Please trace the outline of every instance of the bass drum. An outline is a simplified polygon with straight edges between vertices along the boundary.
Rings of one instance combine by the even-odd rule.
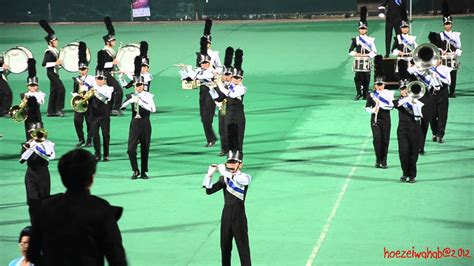
[[[33,58],[32,52],[27,49],[27,48],[19,46],[18,46],[8,50],[5,54],[4,59],[5,64],[7,64],[10,72],[15,74],[19,74],[25,72],[28,68],[28,59]]]
[[[74,42],[68,44],[61,49],[59,54],[59,58],[61,61],[61,65],[66,71],[71,72],[78,72],[78,63],[79,57],[78,52],[79,44],[78,42]],[[86,54],[87,62],[89,63],[91,59],[90,51],[88,47],[86,50]]]
[[[134,72],[134,63],[135,57],[140,55],[140,46],[137,44],[131,43],[133,44],[128,44],[119,48],[116,58],[117,60],[117,66],[120,71],[124,73],[128,73],[133,74]]]

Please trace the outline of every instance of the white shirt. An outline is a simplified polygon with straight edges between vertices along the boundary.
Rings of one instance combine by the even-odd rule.
[[[115,59],[116,55],[116,54],[113,48],[108,46],[104,46],[103,50],[104,50],[113,58],[111,59]],[[113,61],[108,61],[110,62],[105,62],[104,64],[104,68],[113,68]]]
[[[35,91],[37,92],[26,92],[25,95],[27,97],[35,97],[37,102],[40,104],[43,104],[44,102],[45,97],[45,93],[44,93],[40,91]]]
[[[402,35],[397,35],[397,39],[399,44],[401,44],[412,52],[418,46],[416,42],[416,36],[414,36],[407,34],[400,34]],[[400,52],[404,52],[403,50],[401,51],[397,49],[399,48],[395,48],[392,53],[394,56],[398,56]],[[406,42],[405,43],[402,39],[402,37],[404,38]]]
[[[105,103],[108,103],[111,99],[114,88],[105,84],[102,86],[98,86],[95,82],[94,84],[94,88],[96,91],[96,93],[98,93],[102,95],[106,99],[100,99],[103,98],[95,94],[96,98],[97,98]]]
[[[450,73],[453,69],[450,67],[443,65],[438,65],[440,66],[433,67],[431,70],[435,78],[439,79],[441,82],[446,84],[449,85],[451,84],[451,77]]]
[[[77,92],[82,92],[90,90],[93,87],[95,83],[95,77],[90,75],[86,75],[84,76],[76,77],[76,80],[78,80],[80,85],[81,84],[82,82],[82,87],[81,85],[79,87],[79,91]]]
[[[444,41],[448,41],[448,39],[450,39],[449,42],[455,45],[456,49],[455,51],[456,55],[461,56],[462,54],[461,41],[460,37],[461,33],[459,32],[448,31],[444,31],[440,33],[441,40]]]
[[[210,64],[214,70],[214,71],[218,73],[222,72],[222,65],[221,61],[219,57],[219,53],[218,51],[214,51],[208,48],[207,53],[211,58],[211,60]]]
[[[156,112],[156,109],[153,98],[154,98],[154,95],[146,91],[141,91],[143,92],[138,93],[139,100],[138,102],[139,106],[140,106],[146,110],[152,112]]]
[[[34,153],[41,157],[42,158],[48,161],[53,160],[55,157],[55,145],[52,141],[46,140],[42,142],[37,142],[33,139],[30,143],[30,148],[21,154],[21,160],[28,160],[29,157]]]
[[[374,58],[377,54],[377,51],[375,43],[375,38],[364,35],[360,35],[354,39],[356,39],[356,45],[361,45],[363,49],[369,50],[370,51],[368,55],[370,58]],[[357,51],[351,51],[349,54],[349,55],[354,56],[356,56]],[[367,44],[365,44],[361,41],[360,40],[361,37]]]

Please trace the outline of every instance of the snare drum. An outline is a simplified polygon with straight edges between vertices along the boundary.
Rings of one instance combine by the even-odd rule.
[[[140,55],[140,46],[137,44],[131,43],[133,44],[128,44],[124,46],[123,46],[118,50],[116,58],[117,60],[117,66],[120,71],[126,73],[134,73],[134,69],[135,69],[134,63],[135,57]]]
[[[191,81],[182,80],[182,89],[189,90],[195,89],[199,87],[201,86],[199,85],[201,85],[199,80],[195,80]]]
[[[71,72],[78,72],[79,50],[79,44],[78,42],[74,42],[68,44],[61,49],[59,55],[59,60],[61,60],[61,65],[66,71]],[[90,51],[87,47],[86,51],[86,55],[87,61],[89,64],[91,58]]]
[[[4,59],[5,64],[7,64],[9,69],[9,72],[16,74],[22,73],[26,71],[28,68],[28,59],[33,58],[32,54],[27,48],[18,46],[17,47],[9,49],[5,54]]]
[[[447,53],[449,54],[442,55],[441,58],[442,64],[449,67],[453,68],[455,70],[459,69],[460,67],[458,56],[454,53]]]
[[[354,57],[353,67],[352,68],[353,72],[370,72],[371,70],[371,62],[369,57]]]

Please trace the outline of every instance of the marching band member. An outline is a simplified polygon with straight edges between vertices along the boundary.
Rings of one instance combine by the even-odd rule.
[[[153,79],[153,77],[151,73],[149,73],[149,66],[148,47],[148,43],[145,41],[141,41],[140,44],[140,55],[139,55],[141,59],[141,70],[140,75],[143,77],[144,81],[144,89],[145,91],[149,91],[151,86],[151,82]],[[121,75],[125,74],[130,80],[130,82],[126,83],[122,76],[120,80],[121,80],[121,84],[127,89],[131,88],[134,84],[134,76],[133,76],[129,73],[124,73]]]
[[[85,42],[79,42],[79,46],[78,50],[79,58],[78,62],[79,76],[73,78],[74,83],[73,92],[73,96],[79,94],[83,94],[93,88],[95,81],[94,77],[87,74],[89,70],[86,54],[86,50],[87,48]],[[90,131],[91,125],[89,112],[88,111],[84,112],[75,112],[74,117],[74,124],[77,136],[79,140],[75,147],[80,147],[85,144],[86,148],[91,146],[91,137]],[[83,129],[83,123],[85,119],[87,130],[87,141],[85,141]]]
[[[64,116],[64,111],[63,113],[65,98],[65,88],[59,76],[58,72],[61,62],[59,59],[59,52],[57,48],[59,44],[58,39],[54,31],[50,26],[48,22],[44,20],[39,21],[39,23],[42,28],[49,34],[44,38],[48,44],[48,48],[45,52],[44,57],[42,64],[47,70],[47,75],[50,81],[50,94],[48,104],[47,117],[59,116]]]
[[[385,45],[386,49],[385,58],[389,57],[390,47],[391,42],[392,38],[393,30],[395,30],[396,34],[401,34],[399,26],[401,23],[403,13],[401,11],[404,9],[406,13],[406,0],[385,0],[383,4],[381,4],[378,8],[380,12],[379,17],[385,17],[383,13],[386,10],[385,37]]]
[[[215,88],[215,94],[212,89],[210,90],[211,96],[218,104],[219,110],[219,133],[221,140],[221,150],[218,155],[220,156],[224,156],[228,153],[227,132],[225,121],[227,110],[227,102],[225,94],[221,91],[219,86]],[[228,90],[228,87],[231,83],[233,71],[232,62],[234,54],[234,49],[231,47],[227,47],[225,52],[224,65],[221,79],[223,87]]]
[[[5,64],[3,55],[0,54],[0,116],[9,117],[9,110],[12,104],[12,90],[9,85],[8,82],[7,78],[8,70],[8,66],[9,65]]]
[[[224,117],[224,124],[225,130],[228,130],[229,125],[236,124],[238,129],[237,136],[238,144],[238,148],[241,153],[243,152],[243,144],[246,122],[243,102],[244,94],[246,93],[247,89],[242,83],[244,72],[242,68],[243,56],[243,52],[240,48],[235,51],[234,65],[232,72],[232,77],[230,82],[226,87],[224,86],[219,89],[221,93],[217,93],[212,87],[210,91],[212,98],[220,102],[225,101],[226,109],[226,113]]]
[[[212,41],[211,31],[212,25],[212,20],[208,17],[205,22],[205,26],[203,34],[203,37],[205,37],[207,42],[207,53],[211,58],[210,64],[215,74],[216,73],[221,73],[222,71],[222,65],[219,56],[219,52],[211,49]]]
[[[371,114],[371,126],[373,138],[373,142],[376,158],[375,168],[387,169],[387,157],[390,138],[391,120],[390,115],[390,111],[393,107],[394,92],[385,89],[384,74],[382,63],[382,55],[377,55],[374,60],[375,73],[376,77],[374,88],[376,88],[367,99],[365,110]]]
[[[368,31],[367,16],[367,9],[364,5],[360,10],[360,20],[358,28],[359,32],[359,36],[352,38],[352,42],[349,51],[349,55],[355,57],[366,57],[373,58],[377,55],[377,50],[375,44],[375,38],[369,37],[366,35]],[[359,100],[360,98],[367,99],[367,97],[370,81],[370,70],[367,72],[355,72],[354,80],[356,89],[356,95],[355,100]]]
[[[217,140],[212,126],[216,105],[210,94],[210,88],[216,86],[213,80],[215,76],[210,64],[211,58],[207,53],[207,38],[203,36],[200,42],[200,53],[197,53],[197,64],[200,66],[193,70],[189,65],[179,71],[182,80],[199,80],[200,82],[199,102],[201,121],[202,122],[207,142],[205,147],[211,147],[215,145],[216,140]]]
[[[110,101],[111,101],[114,88],[106,84],[107,80],[106,74],[104,70],[104,67],[106,60],[103,53],[99,53],[95,79],[94,90],[95,90],[94,95],[89,101],[89,108],[91,119],[91,131],[95,153],[95,159],[100,162],[101,158],[101,153],[99,133],[100,128],[102,132],[104,162],[109,161],[110,126]]]
[[[241,172],[243,166],[242,159],[242,155],[237,148],[238,144],[237,134],[238,130],[236,123],[229,126],[229,151],[226,164],[211,164],[203,181],[203,186],[206,190],[207,195],[223,190],[225,204],[222,212],[220,245],[221,249],[222,265],[231,265],[231,260],[232,240],[235,239],[240,259],[241,265],[251,265],[250,249],[249,244],[247,220],[245,209],[245,201],[251,180],[251,176],[245,173]],[[220,175],[219,179],[216,183],[212,184],[212,176],[218,170]]]
[[[40,109],[40,105],[44,103],[45,93],[41,92],[38,86],[39,82],[36,76],[36,63],[35,59],[31,58],[28,61],[28,73],[27,84],[28,92],[27,92],[19,96],[23,99],[21,105],[26,103],[26,111],[27,117],[24,122],[25,128],[26,141],[31,140],[31,131],[35,129],[43,126],[41,113]]]
[[[407,82],[402,81],[401,83],[400,90],[401,98],[393,101],[394,106],[399,112],[399,122],[397,130],[397,135],[399,155],[402,171],[402,175],[400,179],[401,182],[406,182],[415,183],[415,179],[417,175],[417,163],[419,151],[420,121],[422,114],[423,103],[409,96],[409,93],[407,87]],[[416,84],[416,85],[411,86],[411,93],[418,94],[422,91],[420,85]]]
[[[441,84],[440,90],[435,91],[433,96],[432,117],[430,122],[431,128],[433,135],[432,140],[440,143],[444,143],[444,138],[448,115],[449,101],[449,97],[448,88],[452,82],[450,73],[454,70],[453,69],[444,65],[443,66],[439,60],[437,66],[432,67],[431,71],[433,72],[435,78],[439,80]]]
[[[50,175],[48,167],[49,161],[55,159],[55,154],[54,143],[46,139],[47,137],[47,132],[41,127],[31,131],[31,139],[24,144],[25,151],[21,154],[20,163],[24,163],[27,162],[27,170],[25,176],[25,182],[27,198],[27,203],[29,207],[29,211],[31,223],[34,224],[41,206],[41,201],[50,195]]]
[[[409,34],[410,30],[410,26],[407,15],[405,4],[403,4],[401,9],[401,15],[402,19],[400,27],[401,34],[397,34],[394,39],[394,43],[392,49],[392,54],[400,60],[410,61],[408,60],[411,59],[413,50],[418,46],[416,42],[416,36],[411,35]]]
[[[140,48],[141,66],[141,70],[140,75],[143,77],[144,81],[144,90],[148,92],[150,91],[151,85],[151,81],[153,80],[153,76],[152,75],[149,71],[149,67],[150,61],[148,55],[148,43],[145,41],[141,41],[140,44]]]
[[[452,31],[452,24],[453,26],[452,17],[450,13],[448,4],[446,0],[442,2],[443,19],[444,31],[439,34],[442,42],[439,47],[443,55],[451,53],[455,54],[459,58],[462,54],[461,45],[461,41],[460,37],[461,33]],[[450,73],[450,79],[451,81],[449,87],[449,97],[454,98],[456,97],[455,91],[457,79],[457,69],[453,69]],[[458,58],[455,60],[459,60]]]
[[[108,32],[108,34],[102,37],[105,44],[104,48],[98,52],[104,54],[100,56],[105,58],[104,72],[107,80],[107,85],[113,87],[113,91],[112,98],[110,101],[110,106],[112,109],[111,116],[117,116],[121,115],[120,107],[122,102],[123,96],[123,90],[118,81],[114,77],[112,72],[114,67],[117,63],[115,49],[114,51],[115,41],[115,31],[111,21],[110,17],[105,17],[104,21]]]
[[[408,72],[416,77],[417,79],[425,84],[430,95],[430,105],[429,107],[431,115],[429,119],[433,135],[432,140],[439,143],[443,143],[447,118],[449,101],[448,96],[448,87],[451,82],[450,77],[451,68],[440,64],[439,59],[435,66],[422,70],[421,70],[415,65],[408,67]],[[435,33],[431,32],[428,37],[431,43],[439,47],[439,43],[441,43],[439,35]],[[423,132],[427,131],[422,122],[422,130]],[[424,133],[425,137],[428,133]]]
[[[145,78],[141,75],[142,63],[142,57],[138,55],[135,59],[135,73],[134,81],[135,93],[127,95],[127,100],[122,104],[121,109],[123,110],[130,104],[132,104],[132,115],[129,129],[128,148],[127,153],[128,153],[133,173],[131,177],[132,180],[136,179],[140,177],[143,179],[148,179],[147,173],[148,171],[148,159],[151,135],[152,129],[149,117],[151,112],[156,112],[156,108],[153,99],[154,95],[144,90],[145,84]],[[140,142],[141,158],[141,171],[139,171],[137,161],[137,146]]]

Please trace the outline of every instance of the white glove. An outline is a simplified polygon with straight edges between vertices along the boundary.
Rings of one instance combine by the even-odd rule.
[[[375,113],[375,108],[367,107],[365,109],[368,113],[373,114],[371,113]]]
[[[215,173],[217,169],[217,165],[213,164],[211,164],[208,169],[207,175],[211,177]]]

